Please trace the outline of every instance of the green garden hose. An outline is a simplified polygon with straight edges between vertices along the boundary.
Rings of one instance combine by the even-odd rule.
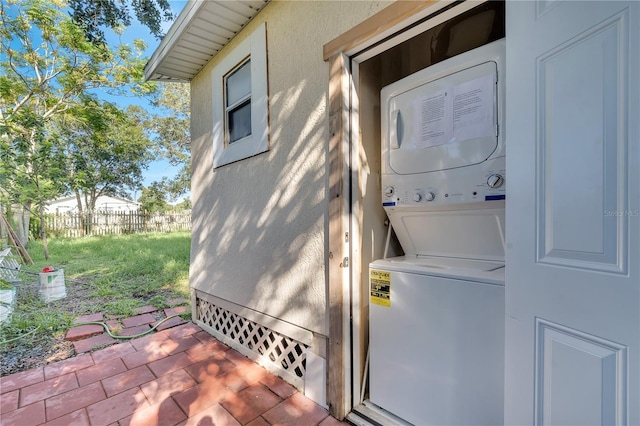
[[[72,326],[93,325],[101,325],[109,336],[115,339],[131,339],[143,336],[150,333],[162,324],[170,319],[181,316],[179,314],[175,314],[170,316],[163,319],[156,324],[148,330],[138,334],[127,336],[121,336],[112,334],[109,329],[108,325],[103,322],[86,322],[75,324]],[[27,336],[36,332],[40,328],[38,327],[26,333],[16,337],[6,340],[0,342],[0,346],[23,338]]]
[[[7,340],[1,341],[0,342],[0,346],[23,338],[27,336],[36,332],[40,327],[36,327],[36,328],[26,333],[21,335]]]
[[[121,336],[112,334],[107,324],[103,322],[85,322],[81,323],[73,324],[73,326],[91,325],[101,325],[109,336],[115,339],[130,339],[134,338],[141,337],[153,331],[159,326],[163,323],[175,317],[180,317],[179,313],[170,316],[163,319],[155,325],[148,330],[138,334],[127,336]]]

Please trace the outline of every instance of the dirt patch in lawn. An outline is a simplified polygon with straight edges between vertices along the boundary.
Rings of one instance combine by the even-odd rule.
[[[93,285],[86,281],[66,280],[66,297],[46,304],[40,300],[39,283],[36,277],[28,276],[17,288],[17,300],[11,320],[2,324],[2,343],[0,347],[0,377],[42,366],[72,357],[76,355],[73,344],[65,340],[65,335],[73,320],[82,315],[97,313],[130,315],[133,308],[151,304],[159,308],[169,307],[164,301],[183,297],[179,293],[169,290],[160,290],[142,297],[131,296],[126,299],[114,302],[114,298],[107,296],[103,297],[97,296]]]

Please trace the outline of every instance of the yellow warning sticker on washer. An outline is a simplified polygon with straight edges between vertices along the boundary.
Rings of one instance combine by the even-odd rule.
[[[386,307],[390,307],[391,302],[390,297],[391,273],[387,271],[370,270],[370,303]]]

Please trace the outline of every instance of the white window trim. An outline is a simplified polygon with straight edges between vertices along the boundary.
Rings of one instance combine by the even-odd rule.
[[[269,151],[268,100],[266,26],[264,22],[249,36],[231,51],[212,71],[213,85],[213,167],[215,168]],[[231,144],[226,144],[225,125],[225,99],[224,92],[225,76],[240,64],[245,61],[249,56],[251,60],[251,122],[252,130],[251,135]]]

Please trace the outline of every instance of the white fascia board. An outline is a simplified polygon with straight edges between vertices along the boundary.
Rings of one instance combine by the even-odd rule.
[[[190,24],[204,6],[207,1],[195,0],[190,0],[186,5],[174,22],[160,44],[156,49],[147,63],[144,68],[146,80],[153,80],[154,74],[166,57],[180,40]]]

